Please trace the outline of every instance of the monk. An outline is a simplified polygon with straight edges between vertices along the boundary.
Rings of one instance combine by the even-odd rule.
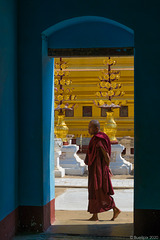
[[[111,152],[111,144],[108,136],[104,133],[100,131],[100,123],[96,120],[91,120],[89,124],[88,130],[89,134],[93,136],[90,141],[87,152],[85,160],[85,164],[88,165],[88,187],[89,199],[88,210],[93,216],[88,220],[93,221],[98,221],[98,213],[99,213],[113,209],[113,213],[112,222],[119,215],[121,211],[116,207],[113,197],[110,196],[115,194],[114,193],[110,177],[111,171],[109,167]]]

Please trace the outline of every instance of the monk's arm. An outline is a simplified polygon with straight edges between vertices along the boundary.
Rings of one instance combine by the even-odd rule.
[[[108,153],[101,147],[100,149],[101,149],[103,156],[106,162],[108,167],[109,167],[110,161],[110,157]]]
[[[87,166],[88,164],[88,157],[87,153],[84,161],[84,162]]]

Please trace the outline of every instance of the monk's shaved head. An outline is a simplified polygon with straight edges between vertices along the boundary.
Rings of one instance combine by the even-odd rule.
[[[89,122],[88,131],[90,135],[94,135],[98,133],[100,130],[100,125],[99,121],[95,120],[92,120]]]
[[[91,120],[90,123],[91,124],[95,127],[98,127],[96,128],[100,129],[100,124],[98,120]]]

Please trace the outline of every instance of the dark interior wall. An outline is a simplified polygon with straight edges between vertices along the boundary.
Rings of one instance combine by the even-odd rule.
[[[18,171],[17,165],[18,163],[18,139],[17,116],[17,19],[16,0],[2,0],[0,3],[0,221],[17,208],[18,204],[18,193],[17,189]]]

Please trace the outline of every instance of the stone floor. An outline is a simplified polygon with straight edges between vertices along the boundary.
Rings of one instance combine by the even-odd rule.
[[[55,203],[56,210],[71,211],[77,211],[82,210],[87,211],[88,203],[88,190],[85,188],[73,188],[69,189],[66,189],[61,195],[56,198],[56,205]],[[115,190],[114,199],[116,203],[117,207],[121,209],[121,211],[126,212],[133,212],[133,189],[124,189],[120,190]]]
[[[112,239],[133,239],[133,176],[126,175],[120,177],[113,176],[112,181],[115,191],[114,199],[117,205],[122,211],[118,218],[114,221],[109,221],[112,217],[112,211],[110,211],[99,214],[99,222],[94,222],[88,221],[90,215],[87,211],[88,198],[87,183],[87,176],[78,177],[74,176],[75,177],[66,176],[63,178],[55,179],[56,215],[56,220],[54,224],[44,233],[25,235],[25,234],[14,237],[13,240],[56,240],[61,239],[72,240],[103,239],[109,240]]]
[[[55,186],[58,187],[67,187],[72,188],[70,187],[83,188],[87,188],[88,186],[88,177],[78,177],[78,176],[73,178],[65,176],[64,178],[55,178]],[[112,184],[114,189],[129,189],[134,187],[134,179],[132,178],[124,178],[122,179],[112,178]],[[123,175],[124,177],[129,175]]]

